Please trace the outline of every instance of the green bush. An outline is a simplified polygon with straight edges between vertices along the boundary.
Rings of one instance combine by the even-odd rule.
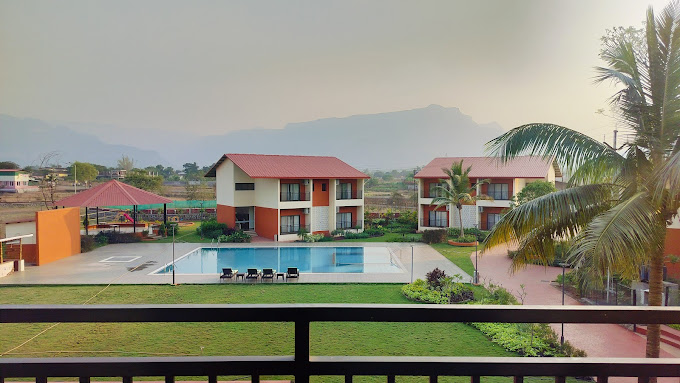
[[[408,299],[424,303],[441,304],[449,303],[449,298],[438,291],[429,289],[427,284],[423,279],[419,279],[414,282],[403,286],[402,288],[402,292]]]
[[[367,233],[364,231],[365,232],[357,233],[349,232],[345,232],[345,239],[364,239],[372,237]]]
[[[202,237],[216,239],[222,235],[229,236],[235,233],[235,229],[229,228],[226,224],[218,222],[214,219],[209,219],[211,220],[202,221],[200,226],[196,230],[197,234]]]
[[[80,239],[81,245],[81,253],[84,253],[92,251],[95,247],[95,240],[93,236],[85,235],[81,235]]]
[[[442,278],[442,285],[441,289],[442,293],[449,297],[449,303],[463,303],[475,300],[474,299],[474,293],[470,287],[458,281],[452,277]]]
[[[336,230],[331,231],[331,235],[334,236],[343,236],[345,234],[345,230],[340,229],[336,229]]]
[[[175,235],[178,231],[178,224],[176,223],[169,222],[167,223],[162,223],[159,227],[159,233],[162,235],[172,236],[173,232],[173,227]]]
[[[446,241],[447,232],[446,229],[438,229],[434,230],[424,230],[422,237],[422,241],[428,244],[437,243],[441,243]]]
[[[240,230],[236,231],[229,235],[220,235],[218,238],[219,241],[225,243],[251,243],[251,237],[247,234]]]
[[[368,228],[363,231],[363,233],[365,233],[371,237],[377,237],[382,236],[386,233],[385,232],[382,228]]]
[[[111,244],[120,243],[132,243],[141,242],[141,238],[133,233],[123,233],[111,231],[103,231],[98,233],[95,237],[95,241],[98,243],[107,243]],[[100,237],[105,237],[105,239]]]
[[[489,231],[486,231],[475,228],[464,228],[464,236],[475,236],[477,241],[482,242],[485,240],[489,233]],[[460,228],[448,228],[448,236],[454,239],[459,237],[460,232]],[[475,241],[470,241],[473,242]]]
[[[452,241],[460,243],[473,243],[477,241],[477,237],[473,235],[464,235],[463,238],[457,237],[455,237],[451,238]]]
[[[319,242],[332,242],[334,240],[332,236],[324,236],[317,241]]]
[[[410,228],[415,229],[417,228],[418,224],[418,213],[415,211],[402,211],[399,216],[396,220],[399,224],[404,225]]]
[[[387,242],[418,242],[420,241],[418,237],[412,236],[404,236],[400,237],[397,237],[387,240]]]

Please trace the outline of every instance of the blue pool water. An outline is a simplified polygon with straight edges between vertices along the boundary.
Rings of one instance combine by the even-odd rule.
[[[221,273],[222,268],[232,268],[244,272],[249,268],[272,268],[279,271],[286,271],[288,267],[297,267],[301,273],[393,273],[402,271],[390,253],[389,249],[383,247],[259,247],[257,248],[199,248],[182,257],[175,261],[176,273],[181,274],[210,274]],[[172,264],[168,264],[153,274],[164,274],[172,271]]]

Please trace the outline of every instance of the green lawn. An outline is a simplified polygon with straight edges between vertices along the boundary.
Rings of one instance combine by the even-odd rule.
[[[392,233],[388,232],[384,235],[379,237],[375,237],[360,239],[344,239],[335,242],[395,242],[400,239],[405,238],[413,238],[417,241],[419,241],[423,234],[408,234]]]
[[[212,239],[208,238],[202,238],[196,233],[196,228],[200,226],[200,222],[195,222],[194,225],[188,226],[180,226],[175,234],[175,241],[179,242],[200,243],[210,243]],[[158,240],[152,243],[172,243],[172,237],[170,234],[168,237]]]
[[[293,325],[288,323],[150,323],[58,324],[6,357],[88,356],[215,355],[284,355],[293,353],[293,342],[280,340],[293,338]],[[182,285],[178,286],[156,285],[65,286],[0,287],[0,304],[79,304],[96,295],[89,304],[194,303],[409,303],[400,292],[401,284],[226,284],[222,285]],[[419,355],[442,356],[516,356],[489,341],[482,333],[462,323],[351,323],[311,323],[311,355]],[[0,337],[0,352],[4,352],[20,344],[44,329],[51,324],[4,324]],[[343,381],[342,377],[317,377],[314,381]],[[469,382],[469,378],[460,377],[441,379],[447,382]],[[384,378],[362,377],[356,381],[384,382]],[[399,378],[400,381],[425,382],[426,378]],[[488,378],[489,382],[510,382],[504,378]]]
[[[447,243],[439,243],[435,244],[431,244],[432,247],[471,276],[474,274],[474,266],[470,258],[471,253],[475,251],[475,247],[462,247],[452,246]]]

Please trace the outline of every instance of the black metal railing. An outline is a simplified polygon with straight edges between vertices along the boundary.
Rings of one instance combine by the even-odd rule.
[[[309,232],[311,226],[307,225],[281,225],[280,228],[280,234],[297,234],[300,230],[302,228]]]
[[[443,228],[448,227],[448,220],[446,219],[432,219],[425,218],[421,219],[421,226],[424,227],[434,227]]]
[[[297,383],[308,383],[310,376],[323,375],[345,376],[345,382],[351,382],[356,375],[387,375],[387,381],[393,383],[396,376],[428,376],[430,382],[437,382],[439,376],[471,376],[471,383],[480,383],[480,376],[514,376],[514,382],[522,382],[525,376],[553,376],[556,383],[564,383],[566,377],[595,376],[599,382],[607,382],[609,377],[637,377],[639,382],[648,382],[650,377],[680,377],[680,364],[676,358],[568,358],[391,356],[310,356],[310,322],[476,322],[533,323],[604,323],[619,324],[636,323],[659,324],[680,323],[680,307],[548,306],[427,305],[282,304],[274,305],[252,305],[222,304],[218,305],[0,305],[0,323],[64,323],[162,322],[294,322],[293,334],[294,356],[247,356],[59,358],[0,358],[0,381],[10,378],[35,378],[37,383],[46,383],[50,377],[79,377],[81,383],[89,383],[92,377],[122,377],[124,383],[132,383],[135,376],[164,376],[167,383],[173,383],[176,376],[207,376],[210,383],[216,383],[219,375],[250,375],[253,382],[259,382],[261,375],[294,375]]]
[[[336,229],[361,229],[362,223],[361,221],[336,221]]]
[[[363,197],[363,192],[360,190],[355,190],[347,191],[337,190],[336,193],[336,200],[360,199],[364,198]]]
[[[308,192],[281,192],[280,195],[280,202],[295,201],[309,201],[310,199],[310,193]]]

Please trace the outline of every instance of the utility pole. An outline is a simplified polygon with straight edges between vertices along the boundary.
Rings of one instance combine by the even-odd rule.
[[[614,150],[617,150],[617,136],[618,130],[614,129],[613,134],[613,144]]]

